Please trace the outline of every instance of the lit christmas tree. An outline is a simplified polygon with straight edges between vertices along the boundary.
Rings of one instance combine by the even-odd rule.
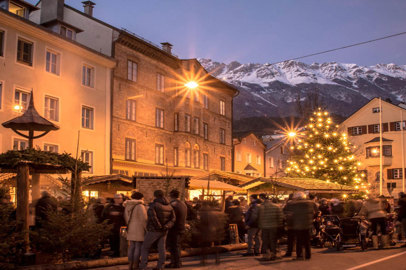
[[[348,141],[346,132],[341,134],[337,131],[338,126],[334,124],[328,112],[323,111],[319,108],[309,119],[308,123],[305,127],[305,131],[297,138],[291,147],[292,152],[292,156],[288,163],[287,174],[292,177],[299,177],[314,178],[331,182],[335,182],[340,184],[353,186],[358,189],[365,189],[365,185],[362,181],[366,174],[358,172],[358,167],[360,163],[356,161],[355,156],[351,150],[352,147]]]

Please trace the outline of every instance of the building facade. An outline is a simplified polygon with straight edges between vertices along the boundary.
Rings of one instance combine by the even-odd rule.
[[[369,102],[345,120],[340,126],[340,130],[347,133],[349,141],[355,146],[354,151],[356,157],[361,163],[360,168],[366,176],[372,192],[379,194],[380,188],[380,169],[381,165],[380,158],[380,137],[382,128],[382,162],[383,194],[397,196],[400,191],[404,191],[405,173],[406,131],[405,133],[406,107],[401,104],[397,106],[389,102],[374,98]]]
[[[289,149],[289,145],[284,138],[273,140],[268,149],[267,149],[265,153],[265,177],[275,178],[278,177],[285,177],[285,170],[287,167],[287,163],[291,155],[291,150]]]
[[[265,150],[265,146],[261,140],[254,133],[249,133],[249,134],[233,139],[234,155],[234,172],[250,176],[257,177],[263,177],[265,174],[265,161],[264,156]]]
[[[79,155],[93,167],[86,174],[105,174],[110,172],[110,119],[111,77],[112,69],[115,65],[114,59],[87,48],[57,33],[50,28],[39,25],[29,20],[29,12],[36,9],[22,1],[2,1],[0,12],[0,94],[1,100],[0,121],[4,122],[21,114],[28,105],[31,93],[33,93],[36,108],[40,114],[57,125],[60,129],[34,141],[34,147],[47,151],[66,152],[76,155],[77,144],[79,143]],[[11,149],[22,149],[28,146],[27,140],[7,129],[1,127],[0,140],[0,151],[4,152]],[[24,11],[18,11],[15,6],[21,7]],[[78,142],[78,133],[81,134]]]

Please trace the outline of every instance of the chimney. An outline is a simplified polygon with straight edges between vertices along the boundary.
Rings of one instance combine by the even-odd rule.
[[[172,54],[172,49],[173,45],[168,42],[164,42],[160,44],[162,45],[162,49],[163,50],[168,53],[171,54]]]
[[[82,2],[84,9],[84,13],[90,16],[93,16],[93,9],[95,5],[95,3],[91,1],[84,1]]]

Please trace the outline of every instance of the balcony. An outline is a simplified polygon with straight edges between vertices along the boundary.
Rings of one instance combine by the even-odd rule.
[[[378,157],[368,157],[370,158],[366,158],[363,162],[363,166],[364,165],[368,167],[373,167],[380,166],[380,158]],[[383,166],[391,166],[392,164],[392,157],[390,156],[383,156],[382,158],[382,162]]]

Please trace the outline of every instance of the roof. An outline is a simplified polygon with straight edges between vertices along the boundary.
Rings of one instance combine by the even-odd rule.
[[[244,189],[237,186],[235,186],[222,182],[215,180],[195,179],[191,179],[189,184],[189,188],[192,189],[207,189],[208,185],[208,181],[209,183],[209,188],[213,190],[236,191],[234,192],[244,191]]]
[[[15,178],[16,177],[16,173],[0,173],[0,184],[4,184],[9,182]]]
[[[257,171],[257,169],[250,164],[249,164],[244,168],[245,172],[246,170],[250,170]]]
[[[29,105],[26,111],[22,115],[10,120],[3,123],[2,125],[7,128],[10,128],[14,130],[25,130],[44,131],[48,132],[52,130],[57,130],[60,128],[54,124],[43,117],[39,115],[34,106],[33,95],[33,91],[31,91],[30,100]]]
[[[251,135],[254,136],[257,141],[265,148],[266,148],[266,146],[262,140],[263,139],[261,139],[253,132],[250,131],[248,132],[233,133],[236,135],[232,137],[234,137],[237,138],[239,142],[236,144],[240,144],[243,138],[245,138],[251,136]]]
[[[380,137],[376,137],[371,140],[367,142],[365,142],[365,144],[368,143],[374,142],[378,142],[380,141]],[[382,138],[382,141],[385,142],[391,142],[394,141],[386,138]]]
[[[210,176],[218,176],[221,178],[225,179],[229,179],[236,180],[240,182],[247,182],[253,180],[251,179],[255,179],[255,177],[249,176],[242,174],[232,172],[228,172],[217,170],[211,170],[209,173],[201,177],[195,178],[198,179],[206,179]]]
[[[132,177],[126,176],[127,175],[116,174],[112,174],[114,175],[110,175],[94,176],[88,177],[83,180],[83,184],[84,186],[89,185],[101,183],[111,181],[121,181],[127,183],[132,184]]]
[[[275,179],[265,178],[258,178],[246,183],[239,186],[247,190],[247,189],[251,189],[257,186],[268,183],[281,187],[291,189],[297,191],[324,192],[330,192],[328,191],[337,192],[355,192],[356,190],[350,186],[342,185],[336,183],[328,182],[323,180],[310,178],[291,178],[288,177],[284,178],[279,178]]]

